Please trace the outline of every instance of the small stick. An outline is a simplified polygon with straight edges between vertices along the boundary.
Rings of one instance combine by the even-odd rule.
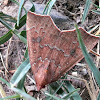
[[[91,53],[99,57],[100,57],[100,54],[93,51],[94,50],[89,50]]]
[[[9,51],[12,39],[12,37],[9,42],[6,54],[6,67],[8,70],[8,59]]]
[[[8,71],[4,63],[3,58],[1,52],[0,53],[0,57],[4,68],[7,73]]]

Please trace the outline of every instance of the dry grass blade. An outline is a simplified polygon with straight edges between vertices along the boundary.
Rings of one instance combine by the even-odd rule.
[[[7,73],[8,71],[4,63],[4,62],[1,52],[0,53],[0,57],[4,68]]]
[[[89,76],[90,78],[90,86],[92,94],[91,97],[92,99],[90,100],[96,100],[96,91],[93,80],[93,75],[92,77],[91,72],[89,68],[87,66]],[[94,81],[95,81],[95,80],[94,79]]]
[[[6,94],[4,90],[2,85],[0,83],[0,93],[3,98],[6,97]],[[5,100],[5,99],[4,98],[4,100]]]
[[[100,27],[98,31],[97,31],[95,35],[99,35],[100,33]]]
[[[98,25],[97,25],[90,30],[89,33],[91,33],[97,29],[98,29],[98,28],[100,25],[99,23]]]
[[[11,38],[8,45],[6,55],[6,67],[8,70],[8,59],[9,51],[12,39],[13,38]]]

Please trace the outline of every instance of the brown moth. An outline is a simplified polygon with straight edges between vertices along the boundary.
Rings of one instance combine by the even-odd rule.
[[[27,17],[26,27],[27,29],[27,38],[29,55],[31,67],[33,72],[37,87],[37,90],[39,90],[44,87],[48,84],[57,80],[66,72],[70,70],[73,66],[83,58],[83,55],[81,50],[79,46],[79,42],[78,42],[76,30],[66,30],[62,31],[56,27],[56,26],[50,16],[46,15],[40,15],[30,12],[28,12]],[[81,28],[79,28],[83,40],[87,49],[92,49],[97,43],[99,39],[99,37],[97,37],[88,33],[83,29]]]

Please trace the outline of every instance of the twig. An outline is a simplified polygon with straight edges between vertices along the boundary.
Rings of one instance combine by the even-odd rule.
[[[99,53],[100,49],[100,40],[98,41],[97,50],[98,55],[100,52]],[[96,64],[98,68],[99,64],[100,57],[97,56]]]
[[[87,89],[90,96],[91,100],[97,100],[92,98],[93,96],[88,84],[86,80],[84,78],[83,80],[85,84]]]
[[[8,70],[8,61],[9,51],[12,39],[12,37],[9,42],[6,54],[6,67]]]
[[[7,73],[8,71],[4,63],[3,58],[1,52],[0,53],[0,57],[4,68]]]
[[[88,72],[90,79],[90,86],[92,94],[92,100],[96,100],[96,89],[93,87],[95,87],[93,82],[93,78],[92,77],[94,76],[92,76],[89,68],[88,67],[87,65]]]
[[[100,57],[99,51],[98,53],[97,53],[92,50],[89,50],[91,53],[99,57]]]

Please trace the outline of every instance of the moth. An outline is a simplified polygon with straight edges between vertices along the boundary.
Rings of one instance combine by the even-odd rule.
[[[57,80],[68,71],[75,66],[76,63],[80,61],[83,57],[82,51],[81,51],[77,37],[77,34],[75,29],[71,30],[65,30],[61,31],[55,24],[50,16],[46,15],[42,15],[36,14],[32,12],[28,12],[27,17],[26,27],[27,31],[27,38],[28,46],[29,56],[31,67],[36,83],[37,89],[38,91],[44,87],[48,84]],[[83,28],[79,28],[83,40],[87,49],[92,49],[97,43],[99,39],[99,37],[97,37],[86,32]]]

